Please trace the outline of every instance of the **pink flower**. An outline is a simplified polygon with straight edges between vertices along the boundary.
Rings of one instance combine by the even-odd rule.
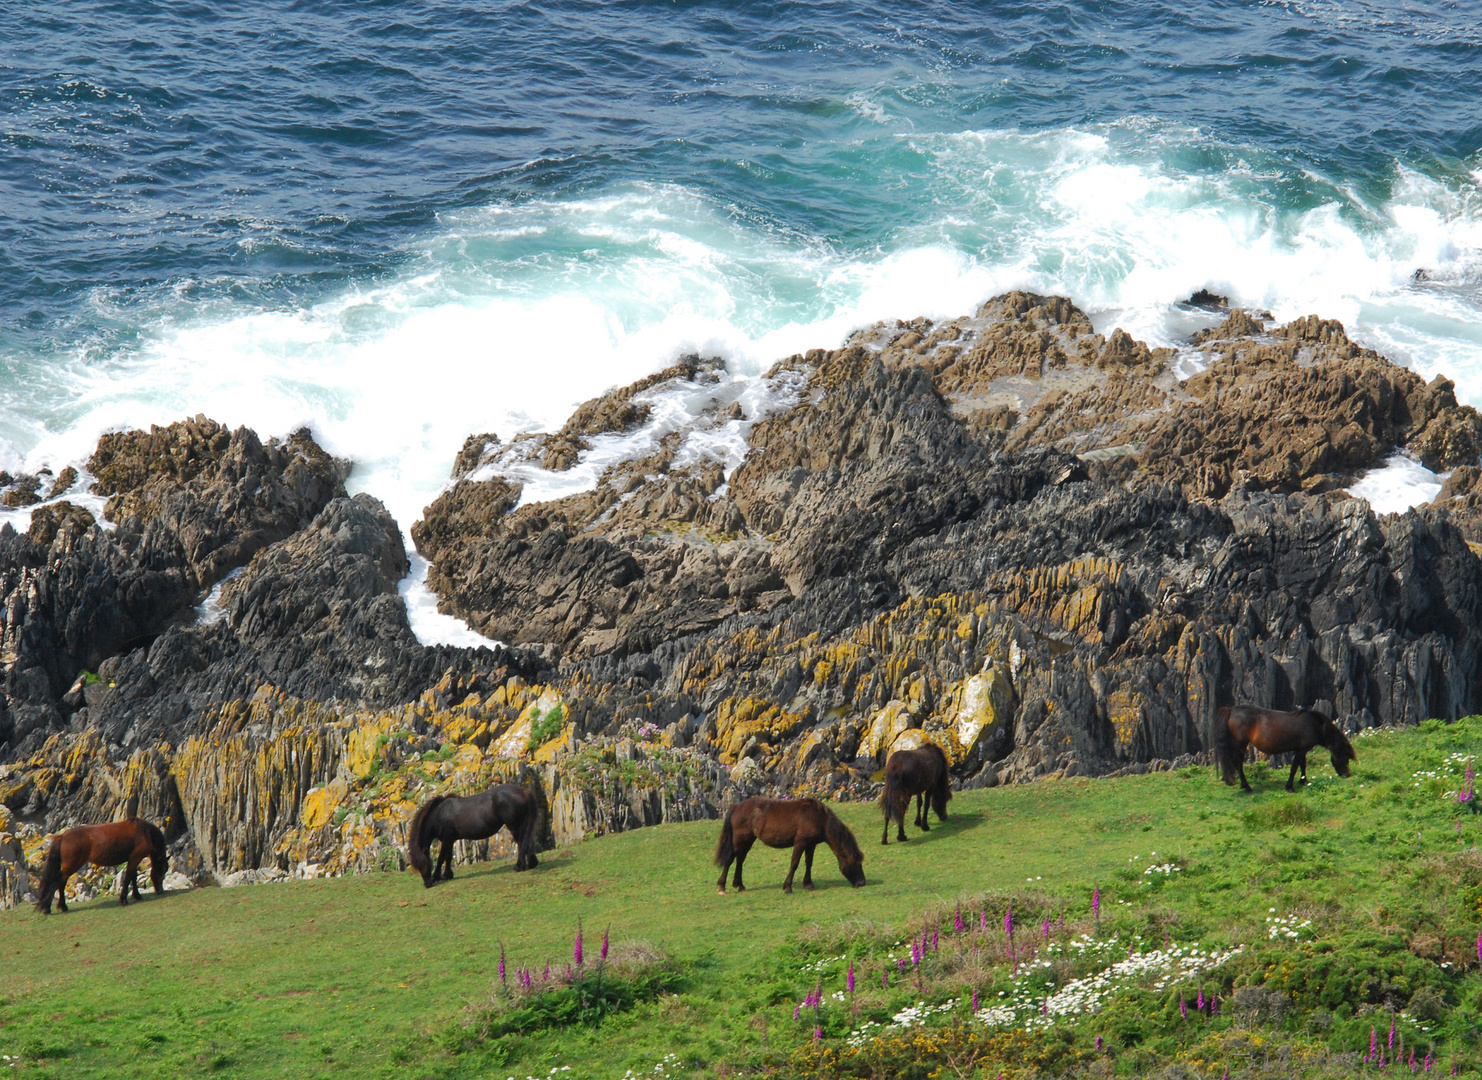
[[[974,1014],[978,1011],[979,1005],[979,997],[977,989],[975,987],[972,992],[971,1001],[971,1010]]]
[[[954,918],[954,932],[961,933],[965,930],[965,923],[962,914],[960,901],[957,906]]]
[[[848,993],[853,994],[856,986],[855,971],[851,960],[847,969],[846,983],[846,989]]]
[[[1205,1006],[1205,998],[1200,987],[1198,994],[1196,1005],[1196,1010],[1202,1012]]]
[[[882,989],[888,989],[888,970],[882,970],[881,983]]]
[[[1004,926],[1005,932],[1008,937],[1012,938],[1014,926],[1011,903],[1006,909],[1004,920]]]
[[[601,944],[599,958],[603,961],[607,960],[609,949],[608,931],[604,929]]]
[[[821,1040],[823,1037],[823,1033],[821,1027],[815,1027],[813,1037],[815,1041]]]
[[[1093,890],[1093,898],[1092,902],[1093,912],[1093,917],[1099,922],[1100,900],[1099,886]]]
[[[574,940],[573,957],[576,966],[582,966],[584,957],[583,944],[583,934],[580,919]]]
[[[981,909],[979,915],[979,930],[986,933],[987,928],[986,909]]]
[[[1103,1048],[1103,1037],[1099,1035],[1096,1037],[1095,1044],[1096,1049],[1099,1053]]]
[[[1179,998],[1179,1010],[1183,1019],[1187,1019],[1187,1004],[1181,992]]]
[[[500,983],[505,985],[506,979],[506,961],[505,950],[501,942],[501,949],[498,964],[498,972]]]
[[[1051,925],[1048,916],[1045,917],[1042,929],[1042,935],[1043,939],[1048,940],[1050,933],[1050,929]]]

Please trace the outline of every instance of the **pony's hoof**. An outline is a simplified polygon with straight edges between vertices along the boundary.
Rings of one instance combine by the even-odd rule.
[[[726,890],[723,886],[718,889],[718,894],[723,896],[726,895]]]
[[[793,893],[793,888],[790,886],[783,886],[783,892],[789,895]]]
[[[804,883],[803,888],[806,890],[811,892],[816,890],[816,886],[811,883]]]

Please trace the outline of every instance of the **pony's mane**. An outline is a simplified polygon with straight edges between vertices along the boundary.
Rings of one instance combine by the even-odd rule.
[[[832,845],[836,845],[854,859],[863,861],[863,854],[853,834],[831,808],[825,806],[826,824],[825,828],[826,836]]]

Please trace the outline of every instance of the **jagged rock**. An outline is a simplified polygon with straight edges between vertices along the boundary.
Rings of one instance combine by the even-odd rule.
[[[109,535],[65,502],[37,510],[28,536],[0,531],[0,658],[6,676],[0,802],[30,836],[68,821],[114,817],[128,798],[166,825],[184,860],[201,873],[307,876],[401,866],[406,823],[421,798],[511,778],[539,784],[552,809],[552,840],[713,815],[756,791],[868,797],[890,751],[931,741],[945,750],[956,782],[970,786],[1173,768],[1208,759],[1215,710],[1224,703],[1322,707],[1351,728],[1461,715],[1482,708],[1482,566],[1468,541],[1482,544],[1482,422],[1444,379],[1427,383],[1350,342],[1340,323],[1311,317],[1280,326],[1241,310],[1193,340],[1206,369],[1180,382],[1171,358],[1114,329],[1106,338],[1066,299],[1011,292],[961,320],[880,323],[835,350],[788,357],[767,374],[760,410],[717,393],[693,422],[745,434],[750,450],[738,466],[697,456],[685,431],[657,428],[642,456],[610,466],[590,492],[521,506],[525,469],[567,467],[593,440],[651,423],[650,394],[718,385],[722,374],[696,359],[587,403],[556,436],[472,437],[454,462],[454,483],[411,529],[444,608],[524,650],[426,649],[415,643],[394,590],[407,565],[399,528],[373,498],[326,490],[339,467],[302,443],[266,444],[202,421],[106,441],[93,461],[120,527]],[[1385,517],[1337,489],[1399,447],[1453,473],[1436,505]],[[251,557],[213,596],[220,620],[183,618],[202,586]],[[459,860],[502,852],[499,840],[459,845]],[[254,503],[237,483],[262,473],[268,498]]]

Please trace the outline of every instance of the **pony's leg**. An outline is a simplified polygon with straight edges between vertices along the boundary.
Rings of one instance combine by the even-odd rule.
[[[805,872],[803,882],[803,887],[810,891],[814,891],[815,887],[811,879],[811,871],[814,858],[815,848],[815,844],[809,844],[806,848],[804,853],[805,863]]]
[[[731,867],[735,860],[735,855],[733,851],[731,858],[722,866],[720,875],[717,882],[718,891],[723,896],[726,891],[726,880]]]
[[[735,845],[735,866],[732,886],[738,892],[745,891],[742,875],[744,861],[754,841],[754,837]]]
[[[886,802],[882,804],[884,820],[884,825],[882,831],[882,845],[888,845],[889,841],[888,836],[892,818],[890,803]]]
[[[1298,758],[1294,756],[1291,766],[1288,780],[1284,788],[1289,792],[1294,792],[1294,781],[1298,768]]]
[[[924,793],[918,793],[917,798],[917,815],[919,828],[924,832],[930,830],[928,819],[926,797]]]
[[[128,861],[122,874],[119,901],[121,906],[126,906],[129,902],[129,894],[132,886],[137,898],[137,888],[134,880],[138,866],[138,860],[132,857]]]
[[[64,863],[62,873],[57,891],[57,900],[58,910],[64,914],[68,911],[66,900],[66,894],[67,880],[72,875]]]
[[[1237,765],[1238,772],[1242,790],[1248,792],[1252,790],[1248,782],[1244,768],[1244,754],[1242,753]]]
[[[132,896],[134,900],[143,900],[138,885],[143,856],[142,855],[133,861],[130,874],[130,885]]]
[[[1297,756],[1297,760],[1300,766],[1301,776],[1301,781],[1304,785],[1308,783],[1307,772],[1307,751],[1300,751]]]
[[[453,862],[455,851],[455,841],[445,838],[441,842],[440,853],[444,868],[443,875],[443,880],[452,880],[454,876],[453,869]]]
[[[904,830],[904,819],[905,813],[910,804],[909,795],[902,804],[898,804],[895,808],[895,818],[897,823],[898,833],[897,840],[904,843],[908,838]]]
[[[783,885],[784,894],[791,894],[793,890],[792,886],[795,874],[804,852],[805,846],[802,841],[797,841],[794,846],[789,871]]]

